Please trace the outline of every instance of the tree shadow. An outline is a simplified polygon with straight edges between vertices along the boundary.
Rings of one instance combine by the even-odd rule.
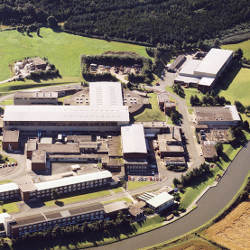
[[[231,65],[222,75],[217,81],[217,84],[215,85],[214,92],[217,96],[219,94],[221,90],[227,90],[230,85],[233,81],[237,75],[241,68],[241,66],[237,61],[233,61]]]

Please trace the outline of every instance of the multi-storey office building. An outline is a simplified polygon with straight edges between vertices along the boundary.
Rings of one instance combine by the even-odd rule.
[[[6,221],[5,225],[6,231],[6,235],[12,238],[19,238],[25,235],[30,233],[46,231],[53,228],[58,227],[62,227],[72,225],[77,225],[87,222],[98,220],[102,220],[105,218],[105,214],[103,205],[99,203],[95,203],[88,206],[77,206],[67,209],[56,210],[40,213],[33,214],[28,216],[20,215],[14,215]]]
[[[108,186],[112,180],[112,174],[108,171],[102,171],[98,172],[92,173],[87,174],[69,177],[63,178],[56,180],[49,181],[37,183],[33,183],[35,188],[34,190],[30,192],[29,198],[35,197],[38,198],[44,199],[49,198],[52,196],[53,192],[57,192],[59,195],[63,195],[69,193],[76,192],[98,188]]]
[[[0,187],[0,200],[2,201],[15,200],[19,200],[21,198],[20,194],[20,190],[17,184],[15,183],[7,183],[5,184],[1,184]]]

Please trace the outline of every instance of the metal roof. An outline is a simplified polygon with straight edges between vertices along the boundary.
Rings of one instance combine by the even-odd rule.
[[[159,194],[148,200],[146,200],[146,204],[147,203],[152,206],[152,207],[157,208],[162,205],[169,201],[174,199],[174,197],[166,192],[163,192]]]
[[[2,192],[6,192],[14,190],[18,190],[19,188],[17,184],[15,183],[14,183],[10,182],[12,183],[1,184],[0,187],[0,193]]]
[[[199,80],[199,85],[207,86],[211,86],[213,83],[215,79],[214,77],[202,77],[200,81]]]
[[[6,106],[3,121],[33,121],[62,122],[69,121],[73,122],[96,121],[125,122],[129,122],[129,116],[128,107],[124,106],[97,106],[99,107],[91,106],[65,106],[45,105],[47,106],[39,105],[17,105],[19,106],[9,105],[11,106]]]
[[[90,105],[97,106],[123,106],[123,99],[122,94],[121,83],[119,82],[91,82],[89,85],[89,93]]]
[[[192,60],[187,60],[183,65],[180,72],[179,73],[179,74],[184,76],[189,75],[193,75],[196,68],[200,65],[201,61],[200,60],[196,60],[190,59]]]
[[[144,128],[142,124],[131,124],[133,125],[123,126],[121,127],[121,131],[122,143],[123,153],[147,153],[146,143],[145,139]]]
[[[48,181],[34,184],[38,191],[49,189],[66,186],[90,181],[103,179],[112,177],[112,174],[108,171],[102,171],[98,172],[92,173],[87,174],[69,177],[62,178],[57,180]]]
[[[211,74],[216,76],[217,74],[227,61],[233,53],[233,51],[229,50],[218,49],[212,48],[205,57],[196,69],[195,72],[196,75],[199,75],[201,73],[209,74],[210,75]]]

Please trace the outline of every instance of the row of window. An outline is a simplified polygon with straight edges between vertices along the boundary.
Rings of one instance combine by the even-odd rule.
[[[39,121],[38,122],[32,121],[23,122],[13,121],[15,122],[6,121],[5,124],[7,126],[117,126],[117,123],[115,122],[66,122],[68,121],[62,122],[53,122],[45,121],[47,122]]]

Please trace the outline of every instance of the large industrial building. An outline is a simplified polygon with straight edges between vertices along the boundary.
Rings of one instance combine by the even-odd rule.
[[[236,108],[234,105],[225,105],[227,106],[222,106],[202,107],[194,107],[195,123],[198,125],[204,125],[208,127],[209,128],[227,128],[229,127],[238,125],[241,120]]]
[[[45,106],[36,105],[30,106],[19,106],[6,106],[3,119],[4,123],[4,128],[8,130],[17,129],[23,131],[91,131],[107,131],[120,130],[120,126],[129,123],[129,114],[127,106],[102,106],[98,107],[94,106]]]
[[[192,59],[186,60],[175,79],[175,82],[187,85],[193,87],[197,87],[201,90],[205,91],[211,89],[216,82],[216,81],[231,61],[233,57],[233,51],[229,50],[218,49],[212,48],[208,53],[203,60],[194,60]]]

